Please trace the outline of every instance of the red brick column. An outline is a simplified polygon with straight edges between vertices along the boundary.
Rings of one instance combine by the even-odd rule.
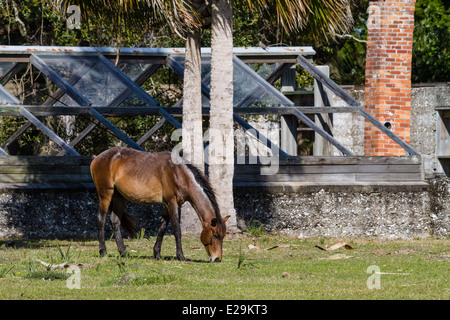
[[[382,0],[378,1],[370,1],[369,12],[365,83],[365,107],[367,111],[407,143],[409,144],[410,132],[411,86],[411,70],[415,0]],[[404,150],[371,124],[366,121],[364,145],[365,155],[405,155]]]

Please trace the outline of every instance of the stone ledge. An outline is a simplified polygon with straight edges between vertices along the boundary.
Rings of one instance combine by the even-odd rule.
[[[234,188],[235,192],[259,192],[263,191],[273,193],[289,193],[312,192],[316,192],[322,189],[332,192],[360,192],[364,193],[381,192],[416,192],[427,191],[429,188],[429,184],[425,182],[405,182],[399,181],[398,183],[370,182],[358,182],[350,183],[346,182],[342,183],[337,182],[329,183],[322,183],[318,182],[312,183],[292,182],[288,183],[266,182],[260,183],[256,182],[250,183],[235,183]]]

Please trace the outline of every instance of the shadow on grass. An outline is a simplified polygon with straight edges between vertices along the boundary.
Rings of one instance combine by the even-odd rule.
[[[56,248],[62,246],[69,245],[74,243],[81,244],[86,247],[98,247],[98,244],[94,243],[88,243],[95,239],[44,239],[22,240],[18,240],[0,240],[0,247],[16,249],[22,249],[20,248],[31,249],[38,249],[55,247]],[[60,242],[68,242],[67,244],[63,244]]]
[[[146,259],[156,261],[169,261],[182,262],[177,259],[176,256],[162,256],[159,260],[155,259],[153,255],[139,255],[133,256],[135,255],[128,254],[127,258],[136,259]],[[206,259],[202,260],[198,259],[194,259],[186,258],[184,262],[204,263],[208,263],[210,262]],[[113,257],[114,255],[110,254],[112,255],[108,255],[109,257]]]

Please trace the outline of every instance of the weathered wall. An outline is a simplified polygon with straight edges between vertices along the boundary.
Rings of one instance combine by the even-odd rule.
[[[439,106],[450,106],[450,86],[445,85],[440,86],[426,87],[414,87],[412,90],[411,127],[411,140],[410,145],[423,156],[424,169],[426,176],[443,175],[444,172],[440,163],[436,156],[436,113],[435,108]]]
[[[448,179],[435,179],[430,183],[430,187],[408,186],[328,186],[302,187],[293,192],[276,192],[271,193],[254,191],[243,192],[236,199],[236,207],[241,219],[246,221],[257,220],[264,224],[269,231],[276,231],[296,237],[377,237],[381,239],[403,239],[435,237],[448,237],[450,233],[450,185]]]
[[[97,237],[97,225],[96,218],[98,199],[95,190],[75,191],[40,191],[11,190],[0,194],[0,238],[85,238]],[[135,205],[130,203],[127,210],[140,218],[140,226],[151,233],[155,233],[159,225],[162,215],[162,206],[147,207]],[[106,230],[110,230],[108,218]]]
[[[257,220],[263,223],[269,232],[277,232],[296,237],[319,237],[323,236],[336,237],[377,237],[381,239],[403,238],[450,237],[450,179],[433,179],[428,186],[306,186],[281,189],[267,189],[235,188],[235,204],[240,227],[244,228],[250,221]],[[8,191],[0,194],[0,238],[96,238],[96,224],[97,198],[94,190],[89,191],[53,191],[47,192],[25,191]],[[128,211],[139,217],[141,226],[150,234],[155,234],[163,211],[161,206],[148,207],[129,204]],[[110,228],[108,224],[106,230],[110,235]]]
[[[436,113],[435,108],[438,106],[450,106],[450,86],[446,84],[431,84],[427,85],[413,86],[411,93],[411,107],[410,146],[420,153],[423,157],[425,177],[430,178],[445,175],[440,163],[436,156]],[[345,146],[352,150],[358,155],[362,155],[364,148],[363,142],[364,126],[364,121],[362,117],[356,114],[334,114],[334,136]],[[364,106],[364,89],[357,89],[347,87],[348,92]],[[334,105],[346,105],[336,96],[332,97]],[[335,155],[340,154],[336,150]]]

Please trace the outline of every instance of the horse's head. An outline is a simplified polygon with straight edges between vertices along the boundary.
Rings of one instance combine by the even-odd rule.
[[[226,234],[226,229],[225,222],[228,220],[229,216],[222,219],[213,218],[210,222],[203,222],[203,229],[201,235],[201,241],[205,247],[206,250],[209,257],[209,262],[220,262],[222,258],[222,247],[223,239]]]

